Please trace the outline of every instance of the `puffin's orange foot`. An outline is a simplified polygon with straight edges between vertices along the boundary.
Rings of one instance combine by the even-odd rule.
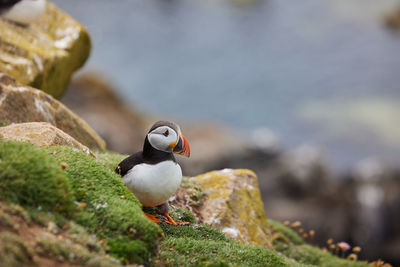
[[[171,218],[168,212],[165,212],[163,215],[169,220],[164,221],[165,223],[173,225],[187,225],[191,223],[189,222],[178,222],[174,221],[172,217]]]
[[[143,214],[147,217],[147,218],[153,222],[158,223],[160,222],[160,219],[157,217],[153,215],[146,213]]]

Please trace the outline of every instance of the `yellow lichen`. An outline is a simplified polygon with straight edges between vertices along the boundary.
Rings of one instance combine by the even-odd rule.
[[[234,232],[234,239],[244,243],[257,245],[271,248],[271,233],[269,229],[260,192],[256,175],[252,171],[244,169],[234,170],[226,169],[224,170],[211,172],[195,177],[194,180],[199,183],[201,187],[206,194],[206,200],[204,206],[203,215],[207,217],[206,222],[220,229],[230,232]]]
[[[57,97],[64,91],[73,72],[84,64],[90,52],[91,44],[88,33],[84,27],[69,16],[57,8],[54,4],[48,3],[46,12],[42,15],[41,19],[37,22],[25,27],[20,26],[6,20],[0,19],[0,72],[5,73],[17,79],[20,83],[38,88]]]

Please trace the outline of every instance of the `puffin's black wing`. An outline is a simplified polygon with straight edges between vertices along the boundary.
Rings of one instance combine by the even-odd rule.
[[[134,154],[125,159],[121,162],[120,162],[115,170],[115,172],[123,176],[131,169],[136,165],[142,163],[143,163],[143,161],[142,152],[138,152]]]
[[[12,6],[21,1],[22,0],[0,0],[0,9],[8,8]]]

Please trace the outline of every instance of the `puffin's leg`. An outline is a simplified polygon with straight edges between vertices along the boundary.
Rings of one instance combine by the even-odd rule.
[[[144,211],[144,215],[150,220],[156,223],[159,223],[160,221],[161,220],[157,217],[153,215],[149,214],[145,212]]]
[[[178,222],[174,221],[172,217],[171,218],[168,212],[165,212],[163,215],[168,218],[168,220],[163,222],[173,225],[187,225],[191,223],[189,222]]]
[[[168,202],[166,202],[158,206],[157,207],[162,214],[167,218],[167,220],[163,222],[173,225],[186,225],[191,223],[189,222],[177,222],[170,216],[168,210],[169,212],[169,207]]]

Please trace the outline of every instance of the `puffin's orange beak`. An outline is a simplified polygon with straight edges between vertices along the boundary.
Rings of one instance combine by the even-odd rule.
[[[186,138],[181,134],[180,138],[179,138],[178,142],[173,150],[173,152],[179,154],[179,155],[183,155],[187,157],[190,157],[190,147],[188,142]]]

